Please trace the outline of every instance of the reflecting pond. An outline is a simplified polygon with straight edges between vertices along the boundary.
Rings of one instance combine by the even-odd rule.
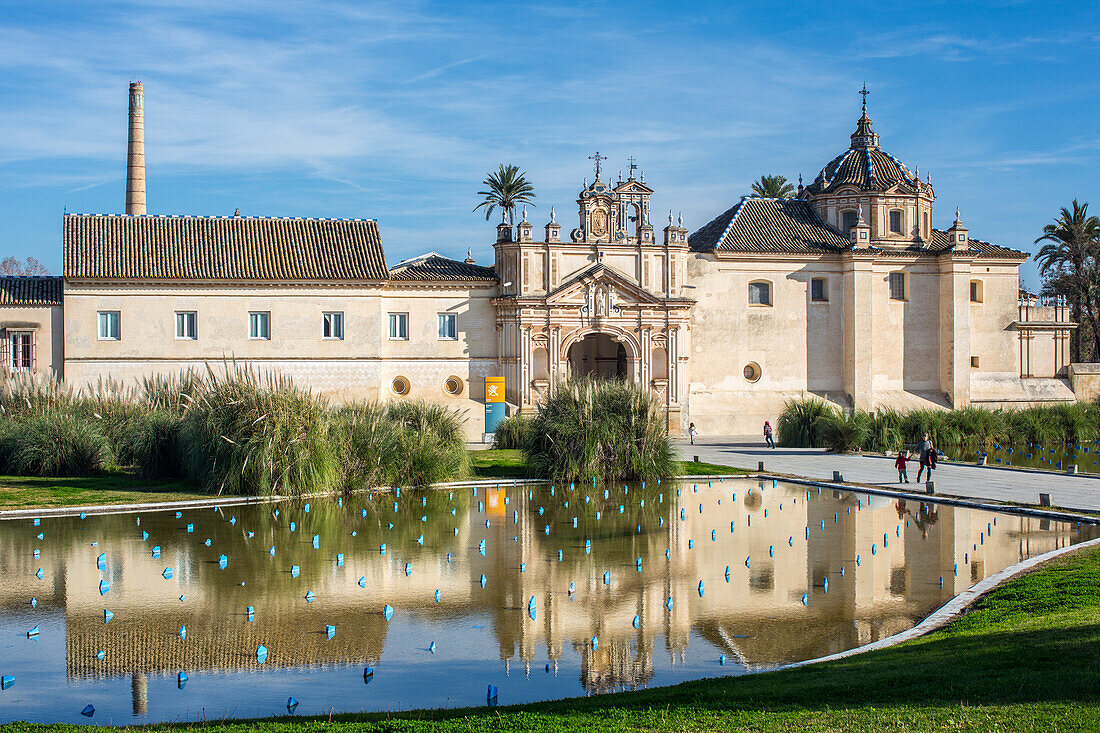
[[[674,683],[704,676],[735,674],[846,650],[905,630],[972,583],[1022,559],[1092,537],[1096,528],[1025,517],[747,479],[598,489],[506,485],[266,505],[0,522],[0,674],[15,679],[0,695],[0,721],[127,723],[285,714],[289,696],[300,701],[295,714],[484,704],[488,684],[497,686],[501,704]]]
[[[987,465],[994,466],[1043,469],[1057,472],[1066,470],[1075,465],[1080,473],[1100,473],[1100,441],[1089,441],[1079,445],[1059,441],[1049,444],[1027,444],[1005,445],[995,444],[986,448],[963,447],[949,448],[945,451],[950,458],[965,462],[976,462],[980,455],[987,455]]]

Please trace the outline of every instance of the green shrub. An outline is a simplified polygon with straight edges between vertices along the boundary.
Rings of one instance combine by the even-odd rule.
[[[330,411],[326,401],[294,387],[286,380],[262,380],[251,371],[237,370],[222,377],[209,374],[205,389],[186,409],[180,432],[181,460],[187,478],[211,492],[251,495],[296,495],[337,490],[342,481],[341,454],[339,442],[331,429]]]
[[[398,425],[387,417],[385,408],[373,401],[344,406],[334,413],[334,417],[341,443],[344,475],[344,489],[349,490],[368,489],[387,485],[393,481],[401,457],[398,448]]]
[[[851,413],[843,412],[835,412],[819,420],[818,430],[825,447],[831,451],[839,453],[855,452],[867,447],[871,436],[874,419],[868,412],[856,410]]]
[[[99,472],[112,461],[110,448],[102,432],[92,423],[69,411],[52,411],[26,417],[7,431],[2,452],[12,473],[27,476],[87,476]]]
[[[783,447],[807,448],[812,447],[824,447],[820,431],[823,418],[834,415],[836,410],[820,399],[813,398],[799,400],[788,400],[785,405],[777,421],[779,439],[778,444]]]
[[[385,416],[396,425],[397,443],[396,469],[393,480],[396,485],[424,486],[456,478],[466,471],[468,464],[468,452],[461,420],[456,411],[443,405],[414,400],[403,400],[389,403]]]
[[[886,408],[869,417],[868,434],[864,449],[883,453],[897,451],[904,443],[901,430],[902,416],[898,411],[892,408]]]
[[[517,413],[502,420],[498,423],[494,434],[493,449],[516,449],[523,450],[529,442],[531,435],[533,420],[529,415]]]
[[[664,410],[648,391],[632,383],[586,379],[558,385],[553,395],[538,411],[533,421],[530,440],[525,450],[532,473],[555,481],[585,481],[595,478],[605,481],[649,480],[673,475],[674,461]]]
[[[162,411],[155,411],[141,414],[131,419],[122,432],[120,442],[125,448],[125,461],[120,455],[118,459],[120,463],[136,466],[142,475],[147,478],[181,478],[184,474],[181,462],[181,449],[180,440],[181,418],[173,413]]]
[[[1011,440],[1005,442],[1024,442],[1030,444],[1046,445],[1063,440],[1058,434],[1058,428],[1052,411],[1045,407],[1030,407],[1023,410],[1019,410],[1008,413],[1008,429]]]

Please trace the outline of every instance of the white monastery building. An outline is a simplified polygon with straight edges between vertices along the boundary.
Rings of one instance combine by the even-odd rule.
[[[791,199],[743,198],[692,234],[673,214],[655,230],[650,188],[632,162],[627,179],[604,180],[598,154],[595,180],[584,183],[577,200],[578,224],[563,237],[554,209],[539,235],[528,220],[497,226],[493,267],[431,253],[388,267],[376,220],[173,216],[146,214],[142,84],[131,84],[126,215],[66,214],[63,223],[64,276],[0,278],[0,325],[4,357],[10,369],[55,376],[77,388],[192,370],[226,359],[285,376],[338,402],[359,399],[423,399],[448,403],[466,415],[469,435],[481,435],[485,377],[503,376],[510,410],[532,410],[566,377],[591,374],[629,379],[653,391],[668,410],[670,432],[679,433],[692,421],[703,434],[756,434],[765,419],[774,419],[787,399],[817,396],[844,408],[992,406],[1008,407],[1091,398],[1096,388],[1087,366],[1067,364],[1069,323],[1063,309],[1041,308],[1020,300],[1018,267],[1029,255],[973,238],[957,213],[947,229],[934,228],[934,187],[881,148],[865,106],[847,148]]]

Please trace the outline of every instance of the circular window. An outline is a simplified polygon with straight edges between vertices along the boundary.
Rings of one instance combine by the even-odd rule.
[[[444,389],[447,394],[454,396],[460,395],[463,390],[463,382],[458,376],[449,376],[444,383]]]
[[[395,378],[391,384],[391,388],[394,393],[400,396],[405,396],[410,392],[411,386],[409,381],[407,378],[399,376]]]
[[[759,365],[754,362],[749,362],[743,369],[744,378],[750,382],[754,382],[758,381],[761,375],[761,371]]]

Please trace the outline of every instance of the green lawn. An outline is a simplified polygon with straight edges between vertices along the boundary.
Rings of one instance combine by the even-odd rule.
[[[522,451],[490,449],[470,451],[470,478],[528,478],[526,466]],[[737,475],[751,472],[741,469],[722,465],[699,462],[682,461],[678,463],[677,475],[697,476],[702,475]]]
[[[751,676],[707,679],[664,688],[512,707],[335,716],[331,725],[324,719],[278,719],[222,724],[143,726],[141,730],[170,728],[225,733],[248,730],[269,733],[322,730],[344,733],[375,731],[445,732],[474,731],[759,731],[1094,731],[1100,729],[1100,590],[1100,550],[1092,549],[1058,560],[989,594],[967,615],[939,632],[893,648],[805,668]],[[47,726],[7,725],[7,731],[44,730]],[[48,726],[55,730],[76,730],[80,726]]]
[[[185,482],[172,480],[154,481],[141,478],[126,472],[119,471],[88,477],[50,478],[18,476],[0,476],[0,509],[13,509],[39,507],[73,506],[191,500],[209,498],[209,494],[198,493],[192,485]]]

